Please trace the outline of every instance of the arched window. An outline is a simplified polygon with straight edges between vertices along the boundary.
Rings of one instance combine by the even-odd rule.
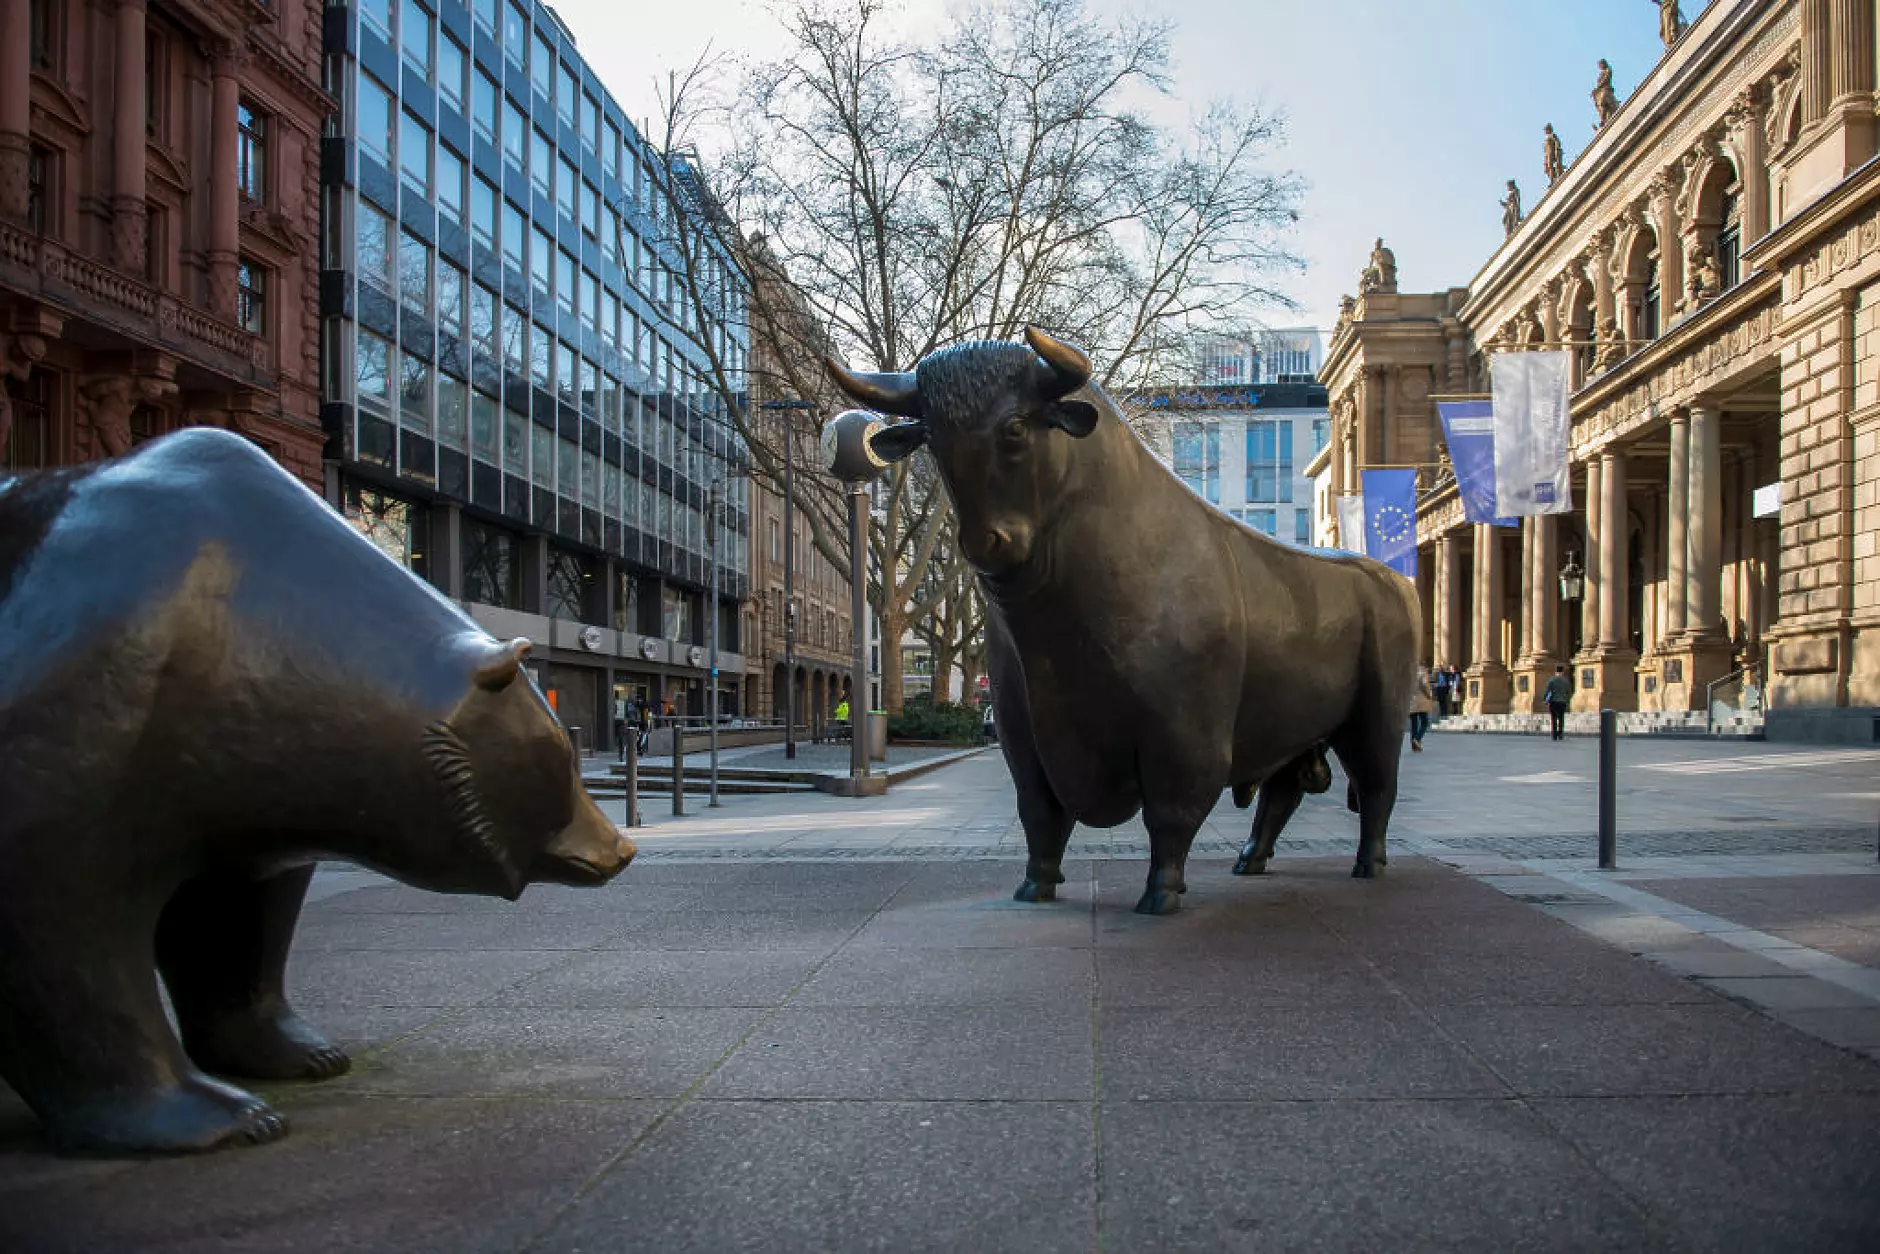
[[[1715,255],[1718,269],[1720,290],[1726,291],[1734,287],[1740,280],[1741,225],[1741,208],[1739,196],[1726,190],[1720,198],[1720,224],[1715,244]]]
[[[1662,299],[1660,257],[1655,249],[1647,257],[1644,278],[1644,290],[1640,313],[1640,339],[1648,341],[1656,339],[1660,334]]]

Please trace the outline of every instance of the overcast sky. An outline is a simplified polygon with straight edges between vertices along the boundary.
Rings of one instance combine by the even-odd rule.
[[[1432,290],[1467,284],[1498,243],[1504,180],[1515,177],[1530,209],[1546,185],[1541,165],[1542,125],[1552,121],[1571,162],[1590,137],[1594,115],[1590,95],[1601,56],[1612,63],[1615,87],[1624,99],[1661,56],[1656,0],[1164,0],[1147,9],[1175,21],[1176,91],[1158,107],[1163,120],[1179,122],[1215,98],[1254,101],[1288,115],[1288,142],[1273,162],[1301,173],[1308,184],[1295,248],[1308,267],[1289,287],[1303,310],[1268,314],[1271,324],[1332,326],[1340,293],[1353,292],[1375,237],[1382,235],[1394,251],[1403,290]],[[554,7],[574,32],[582,51],[632,117],[656,116],[655,82],[695,61],[705,48],[760,56],[775,46],[777,27],[764,0],[700,0],[626,5],[617,0],[555,0]],[[935,21],[947,0],[904,0],[902,20],[916,26]],[[1097,12],[1146,7],[1128,0],[1087,0]],[[1684,0],[1684,16],[1694,20],[1710,0]]]

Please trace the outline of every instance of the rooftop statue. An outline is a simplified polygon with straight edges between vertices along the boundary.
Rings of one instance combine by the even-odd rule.
[[[1665,48],[1669,49],[1685,32],[1687,25],[1681,11],[1679,0],[1656,0],[1660,16],[1660,36]]]
[[[1523,218],[1519,190],[1515,180],[1511,179],[1506,182],[1507,194],[1499,203],[1503,209],[1502,220],[1506,237],[1511,237],[1518,229]]]
[[[1178,909],[1191,841],[1225,789],[1259,805],[1237,871],[1263,872],[1278,834],[1307,791],[1327,783],[1320,761],[1327,745],[1346,768],[1361,833],[1352,875],[1370,878],[1382,864],[1418,647],[1418,604],[1414,585],[1381,563],[1359,556],[1323,556],[1282,544],[1206,505],[1145,448],[1098,385],[1084,352],[1029,327],[1025,344],[968,341],[931,354],[906,373],[855,374],[832,360],[830,373],[849,396],[867,408],[911,419],[873,434],[875,454],[893,462],[928,447],[957,511],[959,543],[987,595],[989,660],[1000,745],[1013,778],[1029,856],[1018,900],[1051,901],[1074,824],[1113,828],[1141,812],[1151,844],[1149,873],[1136,911],[1159,916]]]
[[[1591,96],[1597,115],[1595,129],[1607,122],[1619,107],[1619,102],[1612,85],[1612,71],[1607,61],[1603,58],[1598,61],[1599,74]]]
[[[1366,267],[1361,274],[1360,287],[1361,295],[1373,292],[1392,293],[1397,292],[1396,264],[1393,252],[1385,244],[1380,236],[1375,242]]]
[[[434,891],[517,897],[529,883],[600,884],[624,867],[634,850],[584,792],[566,734],[523,668],[528,642],[500,643],[386,555],[258,449],[230,432],[194,428],[152,442],[113,462],[0,479],[0,912],[0,1075],[26,1101],[58,1148],[107,1153],[181,1152],[277,1139],[286,1124],[263,1100],[219,1077],[320,1080],[346,1071],[348,1058],[291,1008],[283,968],[316,857],[344,859]],[[166,1020],[157,977],[167,989],[181,1039]]]
[[[1561,144],[1550,122],[1544,128],[1543,158],[1544,170],[1550,186],[1563,176],[1566,168]]]

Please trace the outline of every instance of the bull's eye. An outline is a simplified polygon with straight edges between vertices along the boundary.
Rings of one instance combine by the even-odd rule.
[[[1001,441],[1006,451],[1015,453],[1024,451],[1028,443],[1028,429],[1024,420],[1015,418],[1006,422],[1001,430]]]

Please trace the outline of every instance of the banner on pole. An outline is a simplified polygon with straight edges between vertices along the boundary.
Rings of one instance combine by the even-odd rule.
[[[1366,552],[1364,499],[1360,493],[1336,497],[1337,541],[1338,547],[1357,553]]]
[[[1490,358],[1495,479],[1495,514],[1505,517],[1566,513],[1571,511],[1568,445],[1570,431],[1569,396],[1571,381],[1571,354],[1564,351],[1499,352]]]
[[[1368,469],[1361,471],[1365,545],[1366,554],[1414,580],[1417,572],[1416,531],[1416,469]]]
[[[1487,401],[1438,402],[1437,406],[1467,522],[1472,523],[1492,523],[1499,526],[1517,526],[1518,518],[1496,516],[1496,474],[1494,424],[1491,403]]]

